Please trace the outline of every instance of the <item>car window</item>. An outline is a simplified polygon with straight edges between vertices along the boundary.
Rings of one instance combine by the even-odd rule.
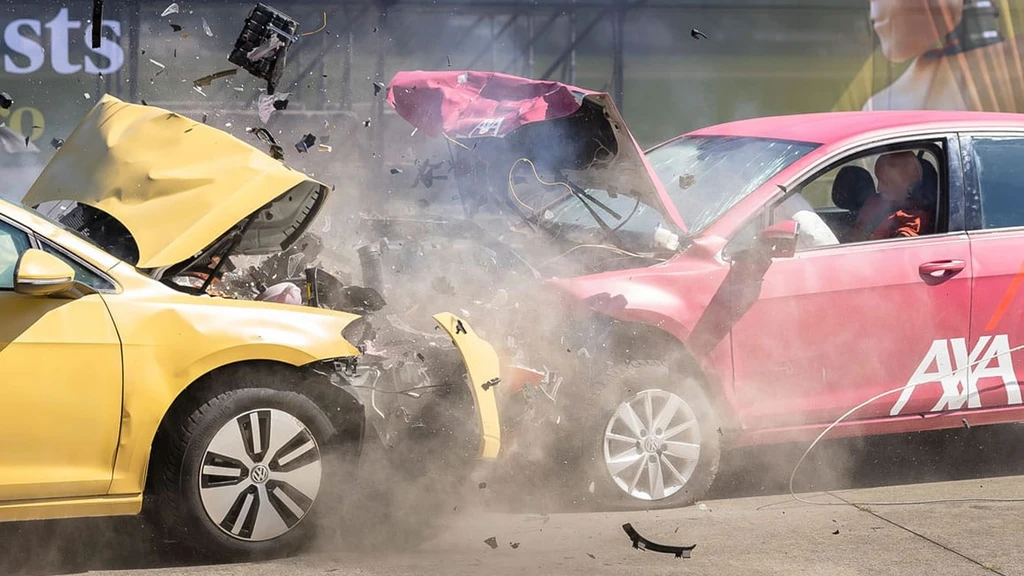
[[[0,222],[0,290],[14,290],[14,277],[19,256],[30,247],[29,238],[27,234],[4,222]]]
[[[771,220],[772,224],[789,219],[797,219],[806,235],[798,244],[798,250],[831,245],[929,235],[945,229],[944,223],[939,221],[941,203],[946,197],[943,164],[940,142],[929,142],[917,147],[885,148],[858,154],[834,164],[825,172],[798,186],[791,195],[774,205]],[[896,167],[879,179],[883,164]]]
[[[1024,157],[1024,137],[975,137],[973,141],[973,153],[977,172],[980,191],[982,228],[987,229],[1024,226]]]
[[[42,242],[41,246],[44,251],[58,258],[70,266],[75,274],[75,280],[87,285],[96,290],[112,290],[114,287],[111,283],[75,259],[69,256],[61,250],[47,242]]]

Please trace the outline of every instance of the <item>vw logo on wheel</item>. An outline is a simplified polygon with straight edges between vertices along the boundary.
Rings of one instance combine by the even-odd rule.
[[[251,479],[254,483],[261,484],[265,483],[269,477],[269,469],[265,466],[261,464],[253,468],[251,475]]]

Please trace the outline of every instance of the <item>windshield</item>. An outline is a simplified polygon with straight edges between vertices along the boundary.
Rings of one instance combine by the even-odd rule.
[[[649,151],[647,157],[658,178],[675,204],[690,234],[701,231],[773,176],[819,146],[818,144],[748,137],[702,136],[688,136],[673,141]]]

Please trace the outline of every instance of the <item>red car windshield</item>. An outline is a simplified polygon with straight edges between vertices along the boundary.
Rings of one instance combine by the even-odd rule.
[[[820,145],[811,143],[749,137],[703,136],[687,136],[669,142],[647,152],[647,159],[682,217],[689,233],[700,232],[769,179]]]

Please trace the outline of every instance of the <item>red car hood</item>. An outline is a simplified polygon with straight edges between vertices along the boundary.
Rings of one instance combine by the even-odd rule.
[[[573,176],[584,185],[596,181],[639,198],[644,203],[659,210],[669,223],[685,233],[685,225],[646,159],[645,155],[629,131],[609,94],[591,91],[555,82],[535,80],[500,73],[467,71],[406,71],[397,73],[387,88],[387,102],[408,122],[429,136],[435,137],[440,135],[459,140],[482,138],[503,138],[525,125],[565,118],[579,111],[585,100],[601,108],[615,135],[618,150],[613,160],[601,168],[590,168]],[[524,156],[534,156],[530,150],[516,150]]]

